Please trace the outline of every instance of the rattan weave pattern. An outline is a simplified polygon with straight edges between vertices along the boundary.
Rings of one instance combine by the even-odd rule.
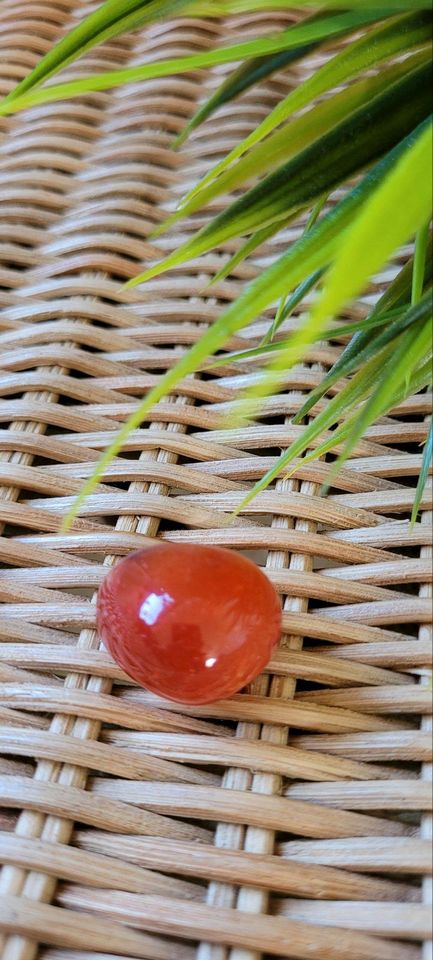
[[[38,108],[0,121],[1,301],[0,570],[0,736],[1,920],[4,960],[108,960],[112,955],[161,960],[252,960],[273,956],[325,960],[427,960],[431,862],[430,723],[431,514],[426,494],[421,522],[411,529],[408,521],[429,404],[427,395],[411,399],[369,431],[326,500],[318,496],[327,464],[314,463],[259,497],[231,527],[225,521],[247,486],[294,434],[289,418],[341,348],[338,341],[316,345],[307,364],[290,371],[283,394],[269,402],[261,420],[242,431],[222,428],[221,410],[257,368],[219,368],[218,375],[189,378],[132,437],[68,536],[58,534],[59,518],[137,397],[183,352],[250,276],[301,228],[292,228],[208,292],[205,282],[222,262],[215,253],[131,293],[120,285],[158,252],[147,234],[212,161],[230,148],[300,76],[301,68],[270,79],[207,122],[178,154],[169,142],[222,72],[183,75]],[[99,646],[94,630],[94,591],[115,559],[155,539],[214,543],[245,551],[263,565],[284,600],[284,639],[268,670],[247,693],[208,708],[182,709],[133,686]],[[291,17],[269,13],[229,21],[177,20],[109,43],[69,70],[69,76],[202,50],[284,24]],[[93,6],[73,0],[9,0],[0,5],[0,94],[6,93],[46,49]],[[159,240],[159,250],[170,250],[202,217]],[[244,334],[256,344],[265,328],[263,319]]]

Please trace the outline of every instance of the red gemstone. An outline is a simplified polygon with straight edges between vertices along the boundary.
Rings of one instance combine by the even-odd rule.
[[[98,629],[103,642],[122,669],[137,682],[159,695],[184,703],[205,703],[229,697],[246,685],[262,671],[279,639],[281,627],[281,608],[276,594],[268,579],[254,563],[235,552],[212,546],[162,544],[129,555],[109,572],[99,590],[97,612]]]

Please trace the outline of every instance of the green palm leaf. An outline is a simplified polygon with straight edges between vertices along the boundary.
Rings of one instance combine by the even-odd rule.
[[[283,8],[293,9],[294,4],[289,0],[220,0],[220,9],[225,15],[270,9]],[[422,9],[432,9],[428,0],[381,0],[380,6],[383,12],[390,15],[403,11]],[[344,7],[355,11],[359,9],[370,10],[377,9],[377,0],[345,0]],[[314,0],[297,0],[296,7],[318,7]],[[325,0],[324,5],[329,8],[341,8],[341,0]]]
[[[338,449],[340,443],[346,439],[349,429],[346,422],[337,430],[328,435],[326,433],[332,426],[347,417],[352,409],[356,407],[368,394],[369,389],[383,367],[386,360],[392,353],[392,346],[390,345],[382,351],[371,358],[367,363],[326,406],[316,417],[313,422],[304,429],[302,433],[276,461],[272,467],[254,486],[245,497],[239,507],[239,511],[260,492],[264,490],[274,479],[308,448],[315,447],[313,453],[303,459],[304,463],[324,455],[330,450]],[[325,434],[326,439],[318,446],[317,440]]]
[[[41,59],[31,73],[25,77],[7,97],[3,103],[12,103],[34,87],[38,86],[93,47],[121,34],[135,29],[147,22],[169,16],[174,16],[190,5],[189,0],[107,0],[103,4],[81,22],[72,30]]]
[[[352,32],[360,26],[381,18],[382,11],[365,11],[351,11],[332,17],[326,12],[319,12],[301,26],[301,34],[308,37],[300,46],[263,57],[258,57],[240,65],[205,103],[198,110],[175,141],[176,146],[180,145],[194,129],[224,104],[239,96],[244,91],[279,70],[297,61],[319,46],[322,41]],[[292,31],[300,28],[292,27]]]
[[[377,316],[371,316],[363,320],[358,320],[348,324],[333,323],[317,336],[315,340],[321,339],[326,340],[353,334],[352,341],[359,334],[369,333],[377,327],[386,326],[393,320],[398,318],[406,311],[402,308]],[[266,357],[281,350],[282,345],[281,341],[271,342],[263,340],[257,347],[226,353],[220,356],[207,365],[205,369],[213,369],[240,361]],[[293,423],[297,423],[302,419],[301,414],[297,413],[293,418]],[[237,402],[237,406],[242,406],[243,402],[241,398]],[[336,379],[340,380],[346,373],[342,373]],[[357,364],[355,362],[351,369],[356,369]],[[323,275],[323,270],[316,273]],[[321,393],[318,399],[324,394]]]
[[[428,247],[431,246],[431,234],[429,235],[430,218],[420,229],[416,239],[411,290],[411,299],[412,303],[417,303],[422,295],[426,272],[426,262]],[[430,271],[431,269],[431,255],[430,257]]]
[[[297,215],[373,164],[356,187],[314,224],[274,263],[255,279],[145,398],[121,430],[82,489],[65,523],[67,527],[128,435],[179,380],[208,362],[230,337],[280,298],[274,321],[262,345],[216,362],[261,356],[270,360],[261,380],[238,404],[238,412],[255,410],[258,401],[283,383],[286,368],[304,357],[309,345],[322,336],[355,334],[320,386],[309,395],[296,420],[303,418],[324,394],[345,378],[340,390],[327,402],[273,468],[248,495],[249,500],[302,453],[306,462],[331,450],[338,455],[333,472],[358,444],[367,426],[404,397],[430,383],[431,270],[427,221],[431,214],[431,163],[430,84],[431,9],[426,0],[347,0],[342,11],[339,0],[327,0],[318,8],[309,0],[298,0],[298,8],[314,6],[312,15],[279,34],[219,49],[56,84],[43,85],[57,72],[96,45],[149,21],[177,16],[223,16],[230,13],[293,7],[290,0],[107,0],[50,51],[0,105],[0,116],[29,106],[134,82],[226,63],[242,61],[216,93],[198,110],[180,139],[226,101],[330,39],[365,28],[362,36],[349,43],[286,97],[255,130],[197,184],[174,215],[161,228],[198,209],[218,195],[265,176],[172,255],[131,282],[141,282],[237,236],[248,239],[213,279],[225,277],[243,258]],[[398,246],[417,234],[414,261],[403,269],[367,319],[353,324],[331,324],[343,306],[360,292]],[[287,340],[269,343],[284,320],[316,285],[321,287],[307,318]],[[432,435],[430,430],[414,504],[413,520],[419,507],[432,453]]]
[[[134,286],[206,252],[233,237],[252,233],[301,210],[376,159],[407,135],[413,127],[430,114],[432,69],[429,63],[417,68],[391,86],[311,145],[267,177],[227,208],[208,225],[203,228],[190,240],[162,261],[131,280],[126,286]]]
[[[298,24],[275,37],[263,38],[185,57],[96,74],[66,83],[34,89],[55,73],[100,42],[134,28],[147,20],[161,19],[176,13],[203,16],[208,13],[218,16],[221,12],[217,3],[212,0],[207,4],[199,0],[149,0],[145,3],[134,0],[107,0],[106,4],[99,8],[69,34],[42,59],[36,67],[8,96],[0,105],[0,115],[11,113],[39,104],[73,97],[94,91],[109,89],[124,84],[193,70],[298,48],[300,44],[308,43],[312,37],[325,37],[342,31],[342,23],[346,23],[348,29],[350,17],[354,28],[377,19],[378,14],[370,12],[346,15],[334,15],[321,21],[319,25]],[[132,5],[136,6],[134,12],[124,16],[121,13]]]
[[[357,414],[347,440],[344,450],[336,462],[333,473],[337,472],[339,467],[351,453],[369,425],[373,422],[392,406],[395,394],[400,394],[400,387],[406,383],[408,370],[417,369],[431,347],[431,329],[432,307],[430,302],[428,319],[421,319],[401,335],[394,347],[376,387],[373,391],[368,401]]]
[[[339,247],[344,232],[356,212],[369,195],[385,178],[397,160],[417,137],[413,134],[380,161],[346,197],[309,231],[305,233],[287,252],[263,272],[218,319],[174,367],[168,371],[139,404],[134,412],[121,428],[111,445],[104,453],[91,477],[84,484],[64,522],[64,530],[69,527],[87,496],[95,489],[106,467],[117,454],[131,431],[137,428],[147,414],[158,401],[173,389],[182,378],[195,371],[233,335],[261,313],[270,303],[274,302],[289,289],[294,287],[313,271],[329,264]]]
[[[382,317],[387,322],[391,308],[397,308],[405,304],[407,309],[411,295],[412,277],[414,269],[413,257],[398,274],[382,296],[370,315],[369,321],[365,324],[358,324],[358,329],[341,355],[330,370],[323,378],[320,384],[309,395],[298,414],[294,417],[294,422],[299,423],[304,419],[315,404],[335,383],[355,369],[371,355],[377,345],[381,345],[375,337],[371,338],[371,326],[375,327],[383,322]],[[423,285],[427,285],[431,279],[433,266],[432,259],[432,239],[431,235],[426,251]]]
[[[298,461],[287,474],[287,467],[308,448],[313,447],[313,451],[302,459],[302,465],[307,464],[331,451],[335,452],[342,451],[338,466],[342,465],[349,454],[347,447],[342,449],[342,445],[346,443],[357,422],[359,406],[370,394],[375,383],[381,380],[381,376],[393,360],[395,345],[390,344],[371,358],[365,365],[327,405],[304,430],[298,439],[278,458],[273,466],[253,487],[238,506],[237,513],[241,510],[283,472],[288,476],[294,475],[299,465]],[[423,364],[406,379],[400,380],[398,389],[394,386],[382,401],[381,413],[385,412],[408,396],[419,391],[432,382],[431,357],[427,362]],[[427,476],[428,466],[423,484],[420,485],[419,499],[421,498]],[[326,433],[334,424],[342,421],[337,429]],[[382,378],[389,389],[391,382],[387,376]],[[318,444],[319,437],[326,437]],[[329,477],[327,487],[331,483]]]
[[[288,365],[301,358],[306,349],[325,327],[330,317],[336,316],[341,308],[361,291],[370,277],[385,263],[394,250],[413,235],[431,213],[433,203],[432,196],[432,125],[429,121],[383,181],[368,198],[348,229],[328,273],[322,294],[313,306],[307,321],[286,343],[271,366],[267,368],[265,377],[250,393],[252,405],[256,406],[258,401],[278,386]],[[391,336],[392,325],[378,339]],[[411,202],[401,203],[401,197],[410,198]],[[404,321],[395,321],[396,325],[404,323]]]
[[[211,286],[229,276],[237,265],[242,262],[255,250],[281,229],[287,226],[294,218],[297,214],[294,214],[288,218],[283,218],[272,223],[253,234],[213,277],[208,285]]]
[[[352,43],[314,72],[312,76],[297,87],[271,111],[263,122],[204,177],[185,199],[188,200],[258,142],[297,111],[306,107],[323,94],[374,66],[417,47],[423,46],[431,41],[431,15],[424,11],[395,18],[369,31],[357,41]]]
[[[241,186],[260,175],[276,168],[283,161],[287,161],[333,128],[344,119],[352,115],[356,109],[368,103],[377,95],[402,77],[406,76],[409,68],[414,68],[430,61],[430,49],[417,52],[411,51],[410,61],[395,64],[375,75],[358,81],[294,118],[253,148],[235,164],[227,169],[219,176],[198,192],[194,192],[180,204],[178,210],[166,220],[153,233],[154,238],[165,231],[177,221],[183,217],[198,210],[221,194]]]
[[[346,235],[344,245],[331,269],[323,295],[313,309],[313,314],[316,319],[334,316],[345,303],[360,292],[367,279],[386,262],[395,249],[413,235],[431,215],[432,205],[432,124],[428,122],[410,148],[403,155],[388,176],[372,195]]]

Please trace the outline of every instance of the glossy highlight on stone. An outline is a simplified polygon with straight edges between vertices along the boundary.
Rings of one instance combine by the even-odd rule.
[[[281,628],[281,609],[279,600],[267,577],[254,563],[237,553],[219,547],[176,544],[162,544],[128,555],[110,571],[100,587],[97,606],[97,625],[101,639],[115,660],[130,677],[153,692],[179,702],[194,704],[206,703],[232,696],[253,679],[263,670],[279,640]]]

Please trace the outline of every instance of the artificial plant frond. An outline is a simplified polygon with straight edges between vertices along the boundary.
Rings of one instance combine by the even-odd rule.
[[[239,249],[236,253],[232,255],[229,259],[211,279],[209,287],[229,276],[237,266],[247,258],[250,254],[292,221],[296,215],[296,213],[289,218],[285,218],[276,221],[253,234]]]
[[[405,310],[401,308],[377,317],[369,317],[364,320],[357,320],[349,324],[333,323],[313,339],[313,343],[320,340],[340,339],[348,335],[352,337],[351,343],[359,333],[365,332],[369,333],[377,327],[389,325],[390,321],[399,318]],[[281,350],[282,342],[277,340],[272,342],[262,340],[258,346],[239,351],[228,352],[220,355],[206,366],[206,370],[213,369],[235,363],[258,359],[263,359]],[[236,402],[242,417],[242,407],[247,408],[243,399],[239,398]],[[293,423],[299,423],[303,418],[300,410],[293,418]],[[308,409],[321,399],[322,394],[311,404]],[[329,389],[332,388],[334,381],[331,381]],[[308,397],[308,403],[313,392]],[[224,402],[218,408],[224,407]],[[337,380],[342,379],[338,375]],[[231,407],[230,403],[225,405]]]
[[[346,0],[344,7],[351,10],[376,10],[380,9],[382,16],[396,14],[406,10],[431,9],[428,0]],[[219,7],[225,15],[280,8],[286,8],[293,9],[294,4],[289,0],[220,0]],[[317,3],[312,0],[297,0],[296,8],[307,8],[312,7],[317,10]],[[341,8],[341,0],[325,0],[321,5],[330,8]]]
[[[421,317],[398,337],[386,364],[366,403],[356,413],[344,449],[336,462],[334,469],[336,473],[340,465],[348,458],[367,429],[372,424],[386,411],[392,406],[395,396],[405,396],[404,387],[408,380],[408,370],[417,370],[431,347],[431,334],[432,306],[430,301],[427,317]]]
[[[207,365],[228,340],[273,304],[280,303],[263,343],[236,356],[269,360],[263,376],[242,402],[244,411],[281,386],[287,367],[303,359],[310,345],[321,336],[354,335],[338,361],[303,406],[296,420],[317,412],[273,468],[248,495],[249,500],[303,453],[305,461],[332,451],[338,467],[349,451],[359,448],[360,438],[373,420],[409,394],[431,382],[429,338],[431,267],[428,263],[428,219],[431,214],[431,6],[428,0],[347,0],[342,10],[340,0],[299,0],[295,7],[300,19],[283,32],[222,48],[54,84],[45,82],[96,45],[152,21],[182,16],[214,17],[270,9],[293,10],[291,0],[106,0],[51,50],[0,105],[0,115],[141,80],[169,76],[226,63],[240,63],[212,98],[200,107],[180,139],[222,105],[273,72],[301,58],[320,45],[345,35],[347,43],[278,103],[265,119],[197,184],[163,227],[201,208],[217,196],[263,178],[166,259],[131,282],[140,283],[234,238],[247,238],[237,253],[220,269],[215,280],[227,276],[246,255],[288,223],[301,211],[306,211],[356,176],[361,180],[255,279],[138,405],[84,485],[65,522],[68,526],[130,433],[157,403],[184,377]],[[399,245],[417,236],[413,264],[403,269],[368,317],[353,324],[333,324],[343,306],[362,291],[373,274],[387,262]],[[287,318],[314,288],[319,290],[306,316],[288,339],[271,342]],[[414,507],[416,514],[428,470],[425,457]],[[424,456],[431,456],[431,433]],[[334,394],[326,404],[318,403],[328,393]]]
[[[0,115],[12,113],[38,104],[74,97],[86,93],[108,89],[128,83],[186,72],[193,70],[297,49],[315,39],[324,39],[342,32],[344,23],[348,31],[350,21],[353,29],[376,20],[378,15],[371,11],[328,15],[318,22],[296,24],[276,36],[262,38],[180,58],[96,74],[66,83],[40,88],[43,82],[99,43],[135,28],[146,21],[162,19],[179,14],[204,16],[208,13],[219,15],[218,2],[211,1],[206,5],[200,0],[149,0],[134,4],[134,0],[109,0],[75,28],[44,57],[35,68],[0,104]],[[124,13],[132,6],[136,7],[133,12]]]
[[[253,148],[219,176],[198,192],[192,192],[189,199],[183,200],[175,213],[165,220],[153,233],[154,238],[165,231],[183,217],[199,210],[220,195],[246,185],[249,181],[271,171],[297,154],[334,128],[345,119],[351,117],[356,110],[370,103],[375,97],[407,74],[410,68],[414,69],[429,62],[431,55],[427,49],[419,51],[410,51],[406,60],[392,65],[376,74],[356,81],[346,88],[330,96],[287,122],[283,126]]]
[[[300,30],[301,35],[309,37],[299,46],[266,56],[258,57],[241,64],[221,85],[217,90],[196,112],[175,141],[176,147],[184,142],[189,134],[224,104],[236,98],[243,92],[275,72],[294,63],[316,49],[322,42],[351,32],[380,18],[382,12],[354,10],[330,17],[328,11],[321,11],[313,15],[310,20],[303,23]]]
[[[393,18],[366,32],[361,38],[347,46],[342,51],[331,58],[310,77],[289,93],[245,139],[239,144],[202,179],[185,199],[188,200],[257,143],[296,112],[306,107],[323,94],[367,70],[408,51],[431,43],[432,27],[431,14],[423,11]]]
[[[431,172],[433,143],[432,138],[432,123],[424,124],[413,142],[398,160],[388,174],[366,199],[363,205],[346,230],[324,281],[322,292],[313,305],[307,320],[282,346],[259,384],[255,384],[245,399],[251,399],[251,416],[260,401],[278,388],[288,366],[301,359],[310,345],[325,328],[328,320],[337,315],[343,306],[362,291],[369,279],[399,246],[412,236],[431,214],[433,204]],[[392,322],[378,340],[395,335]],[[393,321],[399,333],[404,319]],[[411,203],[401,203],[399,198],[411,196]],[[431,299],[428,295],[427,308],[431,308]]]
[[[162,261],[131,280],[126,286],[135,286],[206,252],[232,238],[250,234],[305,208],[374,161],[411,132],[431,111],[432,64],[428,63],[416,68],[373,99],[270,175],[230,205],[192,238]]]
[[[103,474],[105,468],[117,454],[131,431],[137,428],[154,405],[171,391],[182,378],[200,368],[208,358],[220,349],[234,333],[246,326],[268,306],[299,283],[312,272],[330,264],[343,243],[344,232],[350,224],[354,215],[361,209],[369,196],[374,194],[386,180],[389,173],[420,141],[424,147],[426,130],[431,132],[430,124],[424,123],[421,128],[407,138],[377,164],[351,192],[310,230],[304,233],[292,247],[248,286],[238,299],[211,325],[201,338],[174,367],[170,369],[147,395],[121,429],[113,442],[103,455],[92,476],[88,478],[65,521],[66,527],[70,524],[87,496],[93,491]],[[314,340],[314,330],[321,333],[322,325],[315,322],[309,327],[308,342]],[[414,221],[410,228],[416,230],[419,224]],[[421,218],[425,220],[425,209]]]
[[[307,415],[316,402],[322,398],[329,389],[343,377],[348,375],[370,356],[374,346],[375,338],[371,336],[371,329],[384,323],[388,325],[389,319],[395,319],[392,311],[397,309],[400,316],[402,312],[410,314],[412,279],[414,272],[414,258],[411,258],[389,286],[372,311],[367,325],[363,323],[358,325],[358,329],[331,369],[322,379],[319,385],[310,393],[298,414],[294,417],[294,422],[301,422]],[[423,286],[428,288],[432,277],[432,234],[425,249],[424,268],[422,280]],[[387,336],[392,337],[392,331],[389,326]]]
[[[412,303],[417,303],[422,295],[424,285],[426,281],[426,272],[431,273],[432,266],[431,255],[431,247],[432,235],[430,232],[430,221],[426,220],[417,235],[415,246],[415,250],[411,288],[411,299]],[[427,266],[427,257],[430,261]]]
[[[238,507],[239,512],[282,473],[292,476],[300,464],[297,459],[311,447],[313,451],[302,458],[301,464],[305,465],[331,452],[340,454],[327,485],[356,447],[356,443],[362,436],[356,436],[360,408],[363,412],[363,436],[368,426],[376,419],[412,394],[431,384],[431,355],[408,375],[406,366],[400,364],[398,386],[389,375],[392,367],[395,349],[401,346],[391,342],[371,358],[329,402],[301,432],[299,438],[277,459],[272,467],[254,486],[247,494]],[[430,314],[425,320],[423,328],[418,330],[414,353],[422,357],[426,343],[431,342],[431,309]],[[381,394],[381,403],[370,403],[368,417],[364,411],[368,398],[372,399],[376,385]],[[428,465],[418,494],[421,498],[428,474]],[[403,343],[403,353],[407,348],[409,340]],[[340,424],[337,429],[330,429],[336,424]]]
[[[21,98],[24,94],[40,85],[95,46],[129,31],[134,30],[146,23],[169,16],[175,16],[186,12],[186,8],[191,6],[190,0],[108,0],[91,13],[54,46],[47,53],[30,73],[13,89],[4,102],[11,103]]]

